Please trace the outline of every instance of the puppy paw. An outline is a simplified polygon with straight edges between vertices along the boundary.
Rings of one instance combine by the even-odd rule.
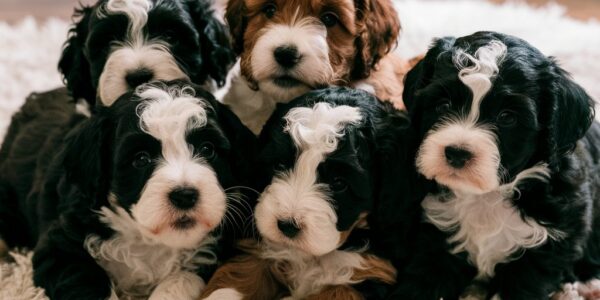
[[[572,283],[568,283],[563,285],[561,290],[556,292],[551,295],[550,299],[553,300],[583,300],[583,299],[579,294],[577,286],[578,286],[578,283],[570,284]]]
[[[195,300],[200,296],[202,290],[205,286],[204,280],[197,275],[189,272],[180,272],[170,276],[159,284],[155,289],[149,298],[149,300],[166,300],[177,299],[188,300],[186,299]]]
[[[220,300],[224,299],[231,300],[241,300],[243,299],[243,295],[236,290],[231,288],[225,288],[221,289],[218,289],[213,292],[207,297],[203,298],[203,300]]]
[[[584,283],[580,283],[578,286],[578,291],[580,296],[582,296],[582,299],[589,300],[600,300],[600,279],[594,279]]]

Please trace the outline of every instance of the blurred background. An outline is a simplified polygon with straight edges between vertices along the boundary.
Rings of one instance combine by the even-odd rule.
[[[0,0],[0,20],[11,22],[18,21],[26,16],[31,16],[41,20],[51,17],[56,17],[66,19],[70,18],[73,8],[78,2],[85,3],[93,3],[96,1],[84,0],[79,1],[75,0]],[[551,2],[555,2],[565,7],[568,15],[582,20],[594,18],[600,19],[600,0],[522,0],[534,6],[542,6]],[[495,3],[507,2],[507,0],[488,0]]]

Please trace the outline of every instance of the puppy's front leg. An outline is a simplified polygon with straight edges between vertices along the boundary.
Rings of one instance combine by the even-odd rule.
[[[38,243],[33,256],[34,280],[35,285],[44,288],[47,296],[51,299],[70,300],[103,300],[111,297],[111,283],[107,274],[83,248],[83,241],[72,240],[71,237],[60,230],[52,230],[49,234],[53,237],[51,239],[45,238]]]
[[[204,280],[197,275],[189,272],[182,271],[170,276],[159,284],[152,293],[148,300],[162,300],[179,299],[183,300],[190,299],[197,299],[205,286]]]
[[[563,279],[564,272],[573,263],[568,260],[569,254],[551,253],[551,249],[557,249],[561,247],[551,246],[547,244],[538,249],[528,250],[517,260],[497,266],[495,270],[496,273],[491,282],[491,290],[495,293],[496,299],[510,300],[541,299],[548,299],[548,296],[558,288]]]
[[[271,272],[268,262],[253,255],[242,255],[232,259],[219,268],[212,277],[204,290],[200,299],[220,300],[221,299],[277,299],[281,298],[280,285]]]

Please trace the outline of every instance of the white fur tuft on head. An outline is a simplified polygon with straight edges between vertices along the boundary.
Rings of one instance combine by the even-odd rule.
[[[481,47],[475,52],[474,56],[467,53],[462,49],[458,49],[453,58],[453,62],[459,70],[459,79],[472,91],[473,95],[471,109],[469,115],[468,120],[475,123],[479,116],[479,111],[480,103],[492,87],[492,79],[499,73],[499,66],[502,62],[507,52],[507,46],[503,43],[499,41],[491,41],[488,45]]]
[[[194,96],[196,91],[190,86],[164,88],[155,86],[151,84],[147,84],[139,87],[135,92],[140,98],[148,100],[138,105],[137,110],[140,121],[140,126],[143,130],[156,136],[168,137],[169,136],[182,136],[191,129],[203,127],[207,124],[207,115],[204,103]],[[187,126],[181,126],[180,122],[187,122]],[[183,129],[185,132],[177,132]]]
[[[109,0],[105,8],[107,13],[112,14],[124,14],[129,18],[128,33],[128,39],[135,45],[141,46],[144,40],[142,28],[146,25],[148,18],[148,12],[152,7],[152,2],[148,0]]]
[[[327,103],[317,103],[313,108],[301,107],[292,109],[285,117],[287,124],[284,131],[289,132],[297,147],[303,151],[309,149],[316,150],[324,154],[332,152],[336,149],[339,137],[343,135],[342,131],[347,124],[358,124],[362,118],[358,108],[345,105],[334,107]]]

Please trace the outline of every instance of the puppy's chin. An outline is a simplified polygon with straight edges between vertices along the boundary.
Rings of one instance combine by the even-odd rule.
[[[267,79],[259,82],[259,89],[263,92],[273,97],[276,102],[281,103],[286,103],[299,96],[311,90],[310,86],[300,81],[289,80],[283,79]]]
[[[487,193],[493,191],[499,187],[498,181],[493,178],[482,178],[476,175],[470,174],[463,175],[458,173],[448,173],[446,174],[439,174],[432,177],[428,177],[428,179],[433,179],[438,183],[447,187],[454,191],[465,193],[478,195]]]
[[[183,216],[164,223],[162,227],[148,228],[144,231],[148,237],[172,248],[190,249],[199,246],[205,238],[211,231],[214,227],[207,224],[203,224],[196,218],[187,216]]]

